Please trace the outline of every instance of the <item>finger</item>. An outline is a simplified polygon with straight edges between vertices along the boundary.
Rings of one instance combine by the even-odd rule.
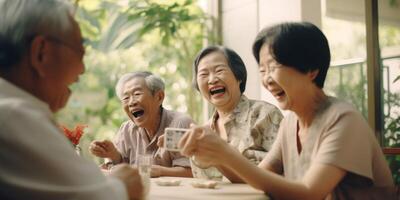
[[[91,151],[99,154],[105,154],[106,152],[106,151],[103,147],[96,145],[97,146],[92,146]]]
[[[197,127],[186,133],[188,135],[182,142],[182,138],[178,146],[182,147],[181,153],[184,155],[189,156],[193,155],[193,154],[196,150],[197,147],[196,146],[197,141],[202,132],[202,129],[199,127]]]
[[[91,151],[92,154],[98,157],[105,157],[106,156],[103,152],[97,151]]]
[[[162,135],[158,137],[157,146],[159,147],[163,147],[164,143],[164,135]]]
[[[101,147],[105,149],[106,148],[104,143],[101,141],[94,141],[92,144],[95,146]]]
[[[191,130],[188,130],[181,138],[178,142],[178,148],[182,148],[186,142],[189,137],[191,133]]]
[[[109,149],[113,147],[115,145],[109,140],[104,140],[100,143],[98,144],[103,147],[105,149]]]

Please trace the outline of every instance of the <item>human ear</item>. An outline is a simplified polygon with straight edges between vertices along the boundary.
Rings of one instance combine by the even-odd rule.
[[[159,103],[161,105],[165,97],[165,95],[164,91],[160,90],[156,92],[156,96],[157,100]]]
[[[315,70],[308,73],[308,74],[311,80],[315,80],[315,79],[319,73],[319,70],[317,69]]]
[[[50,49],[49,42],[42,36],[35,36],[31,43],[29,51],[29,57],[31,64],[33,68],[37,73],[40,77],[44,77],[46,74],[46,67],[49,60],[50,53]]]

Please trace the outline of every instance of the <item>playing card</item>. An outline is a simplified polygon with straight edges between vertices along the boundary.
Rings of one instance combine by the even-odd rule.
[[[178,143],[181,138],[186,132],[189,129],[175,128],[167,128],[165,129],[164,138],[164,148],[165,148],[169,151],[177,151],[181,150],[178,148]]]

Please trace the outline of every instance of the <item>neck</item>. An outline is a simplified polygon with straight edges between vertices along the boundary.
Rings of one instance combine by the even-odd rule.
[[[26,64],[23,59],[20,64],[13,66],[12,66],[10,70],[6,72],[2,72],[0,76],[9,82],[21,89],[43,101],[47,103],[46,99],[43,96],[41,85],[39,77],[36,72],[29,67],[27,67],[27,62]]]
[[[150,123],[149,124],[146,128],[145,126],[144,129],[145,129],[148,136],[150,140],[154,137],[158,130],[161,122],[161,116],[162,114],[161,107],[158,111],[158,113],[155,118],[155,120],[154,120]]]
[[[299,126],[302,128],[306,128],[310,126],[315,116],[316,112],[320,106],[327,98],[325,94],[321,89],[316,86],[313,90],[310,90],[303,95],[303,99],[297,108],[297,109],[293,110],[296,114],[298,116],[299,122]]]
[[[218,114],[219,118],[225,119],[226,118],[231,114],[238,104],[240,100],[241,96],[241,94],[240,94],[237,96],[233,97],[232,101],[229,102],[229,103],[222,107],[218,108],[216,108],[216,110]]]
[[[10,70],[6,72],[1,72],[1,77],[13,84],[26,91],[36,96],[35,93],[34,89],[31,87],[36,84],[32,84],[33,82],[32,72],[28,70],[28,68],[23,66],[23,64],[18,65],[12,66]]]

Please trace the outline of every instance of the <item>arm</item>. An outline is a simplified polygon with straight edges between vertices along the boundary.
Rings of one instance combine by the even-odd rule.
[[[166,167],[158,165],[152,165],[151,174],[152,177],[168,176],[179,177],[193,177],[190,167],[183,167],[179,166],[173,167]]]
[[[228,168],[222,165],[216,166],[216,168],[232,183],[244,183],[244,180],[240,177],[238,175],[237,176],[235,172]]]
[[[281,176],[272,172],[261,169],[255,166],[235,151],[229,151],[234,154],[222,161],[227,166],[231,166],[230,169],[236,173],[246,182],[252,186],[265,192],[279,199],[324,199],[336,186],[344,176],[347,173],[341,169],[331,165],[317,164],[312,165],[304,177],[301,181],[294,181],[288,180]]]
[[[288,180],[279,175],[264,169],[258,168],[216,135],[207,133],[206,127],[197,127],[186,133],[178,145],[182,148],[182,155],[191,156],[195,154],[196,158],[201,162],[206,163],[210,163],[214,165],[222,165],[229,169],[246,182],[254,187],[263,191],[279,199],[321,199],[327,196],[331,192],[344,176],[346,172],[339,168],[330,165],[318,164],[312,165],[304,177],[301,181],[294,181]]]

